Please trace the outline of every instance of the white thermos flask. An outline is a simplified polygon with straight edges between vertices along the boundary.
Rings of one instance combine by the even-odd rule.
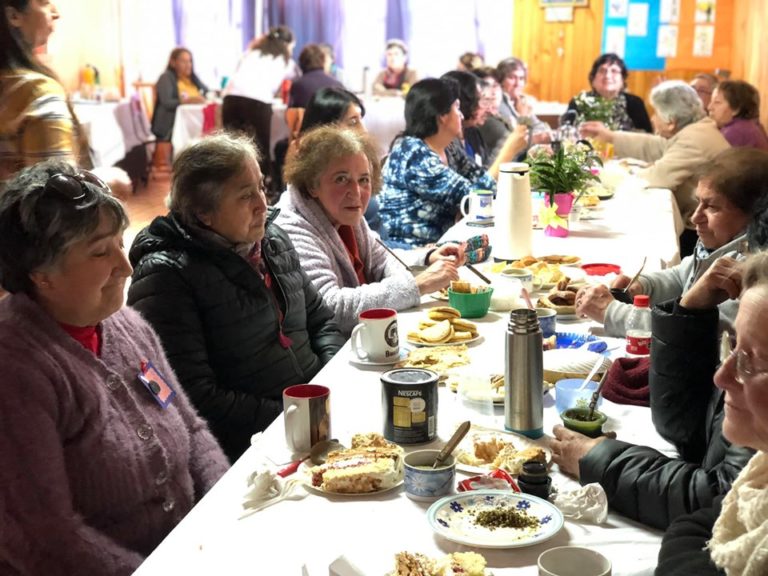
[[[519,259],[532,254],[532,204],[529,175],[529,165],[525,163],[503,163],[500,167],[496,198],[494,204],[494,229],[493,254],[495,259],[510,261]]]

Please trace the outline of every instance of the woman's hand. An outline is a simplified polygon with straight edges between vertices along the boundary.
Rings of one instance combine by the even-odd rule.
[[[607,439],[607,436],[603,436],[593,439],[576,432],[567,429],[561,425],[556,425],[553,429],[554,438],[549,443],[549,448],[552,455],[553,462],[557,464],[561,472],[574,477],[577,479],[580,477],[579,462],[591,449],[601,442]]]
[[[463,265],[466,259],[464,249],[460,244],[452,243],[447,243],[438,247],[432,251],[426,264],[430,265],[440,260],[445,260],[453,262],[459,267]]]
[[[635,295],[643,294],[643,286],[638,280],[629,285],[632,279],[624,274],[619,274],[611,284],[611,288],[622,289],[626,289],[633,300]]]
[[[741,291],[741,273],[742,263],[729,257],[721,257],[713,263],[710,267],[681,298],[680,304],[685,308],[702,310],[712,308],[729,299],[737,299]]]
[[[444,259],[439,259],[433,263],[423,272],[417,275],[415,279],[421,295],[428,294],[449,286],[451,281],[459,279],[458,267],[455,261]]]
[[[613,132],[601,122],[597,121],[590,121],[580,124],[579,128],[581,136],[587,138],[593,138],[605,142],[613,142]]]
[[[609,305],[614,299],[610,292],[609,288],[603,285],[596,285],[583,287],[577,292],[575,302],[577,315],[589,318],[600,323],[604,323],[605,313]]]

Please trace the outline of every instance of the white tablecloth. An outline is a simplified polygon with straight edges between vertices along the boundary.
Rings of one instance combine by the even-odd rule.
[[[128,150],[139,143],[133,129],[130,104],[128,100],[118,102],[75,101],[73,107],[80,123],[88,137],[95,166],[112,166],[123,158]]]
[[[435,536],[425,518],[429,504],[410,501],[401,488],[370,497],[328,497],[311,492],[304,500],[282,502],[241,520],[241,502],[246,491],[246,477],[264,462],[276,468],[290,460],[285,450],[283,420],[279,417],[135,573],[139,576],[179,574],[265,574],[325,576],[330,563],[343,554],[371,576],[380,576],[392,569],[394,555],[403,549],[435,556],[472,549]],[[535,546],[511,550],[481,550],[496,576],[537,574],[536,559],[541,552],[557,545],[583,545],[605,554],[613,563],[614,576],[652,575],[662,534],[611,512],[604,526],[569,521],[553,539]],[[631,269],[644,253],[657,255],[655,268],[676,260],[673,246],[674,218],[655,219],[653,226],[611,218],[600,224],[580,222],[567,240],[537,237],[535,246],[543,253],[570,253],[589,259],[615,262]],[[332,435],[347,443],[353,433],[382,430],[380,370],[357,368],[349,362],[351,355],[348,343],[312,382],[331,386]],[[601,408],[610,418],[606,428],[615,430],[621,440],[649,445],[672,455],[672,448],[654,432],[648,408],[619,405],[606,401]],[[492,312],[477,322],[482,339],[470,347],[471,364],[486,372],[503,372],[505,315]],[[441,388],[436,446],[446,440],[457,422],[466,418],[453,394]],[[639,221],[647,211],[663,211],[668,192],[650,191],[624,201],[633,207]],[[424,310],[412,310],[398,314],[401,338],[416,325]],[[559,422],[551,395],[545,399],[545,431]],[[553,482],[561,491],[578,487],[577,483],[554,469]],[[606,213],[621,212],[622,200],[618,197],[605,203]],[[590,323],[570,323],[557,328],[572,331],[587,331]],[[447,235],[456,237],[479,230],[458,225]],[[649,229],[665,242],[650,241]],[[425,297],[421,307],[440,304]]]
[[[641,182],[630,178],[617,189],[613,198],[601,201],[599,207],[589,211],[588,218],[570,222],[570,234],[567,238],[548,237],[541,228],[533,231],[533,255],[563,254],[580,256],[583,263],[612,263],[621,265],[624,272],[631,276],[647,255],[646,271],[652,271],[667,268],[680,262],[678,237],[683,227],[673,193],[667,189],[644,189]],[[459,240],[475,234],[486,233],[494,245],[495,227],[482,228],[466,226],[465,221],[461,221],[444,234],[441,240]]]

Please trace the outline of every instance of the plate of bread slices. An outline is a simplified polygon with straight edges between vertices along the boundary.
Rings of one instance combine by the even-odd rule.
[[[480,337],[476,324],[460,317],[459,311],[449,306],[439,306],[427,310],[427,317],[419,321],[418,328],[407,333],[407,341],[411,344],[418,346],[436,346],[468,344],[477,341]]]

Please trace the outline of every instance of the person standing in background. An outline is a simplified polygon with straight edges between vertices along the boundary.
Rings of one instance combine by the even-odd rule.
[[[45,45],[59,17],[59,12],[53,3],[41,0],[1,0],[0,5],[0,117],[0,182],[7,180],[20,169],[46,159],[61,159],[87,167],[91,166],[87,144],[82,138],[79,124],[67,98],[66,92],[53,71],[39,61],[32,51]]]
[[[271,135],[272,101],[285,80],[291,80],[296,76],[295,63],[291,57],[295,45],[294,34],[287,26],[271,27],[266,34],[253,40],[226,87],[222,107],[222,122],[225,129],[244,132],[254,139],[258,146],[260,154],[260,169],[267,181],[267,187],[271,189],[272,172],[270,143]]]

